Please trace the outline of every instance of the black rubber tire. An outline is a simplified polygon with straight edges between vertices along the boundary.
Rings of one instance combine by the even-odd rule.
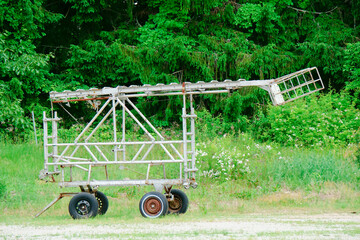
[[[82,192],[83,193],[79,193],[72,198],[69,203],[69,212],[72,218],[75,219],[82,219],[94,217],[97,215],[98,211],[98,202],[95,197],[91,194],[90,193]]]
[[[189,202],[188,198],[184,192],[178,189],[173,189],[169,192],[174,196],[174,201],[169,201],[168,203],[169,205],[168,214],[185,214],[188,208]]]
[[[165,196],[165,195],[162,194],[158,192],[149,192],[144,195],[141,199],[139,203],[139,210],[143,217],[150,218],[155,218],[163,216],[168,213],[168,202]]]
[[[105,194],[99,191],[96,191],[95,193],[95,197],[98,203],[98,210],[97,214],[100,215],[104,215],[107,211],[109,206],[109,202],[108,199]]]

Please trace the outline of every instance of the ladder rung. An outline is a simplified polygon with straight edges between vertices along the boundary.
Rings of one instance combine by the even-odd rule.
[[[122,152],[125,150],[122,148],[116,148],[118,149],[113,149],[110,151],[115,152],[115,151],[118,152]]]
[[[187,151],[187,154],[193,154],[193,151]]]
[[[46,118],[42,120],[45,122],[54,121],[59,121],[62,119],[60,118]]]
[[[195,172],[199,170],[196,168],[192,168],[194,169],[189,169],[183,170],[186,172]]]
[[[182,115],[183,118],[195,118],[198,116],[194,114],[193,115],[189,114],[188,114],[186,115]]]
[[[277,94],[281,94],[296,90],[297,89],[308,85],[313,84],[319,81],[321,81],[321,79],[318,79],[314,80],[306,81],[306,82],[292,87],[288,89],[284,90]],[[316,88],[315,90],[322,88],[322,87],[317,88],[315,84],[315,88]]]
[[[193,135],[194,133],[192,132],[188,132],[185,134],[189,135]]]

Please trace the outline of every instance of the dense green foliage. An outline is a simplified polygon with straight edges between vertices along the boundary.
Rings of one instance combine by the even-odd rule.
[[[260,112],[259,116],[253,121],[258,130],[254,132],[257,138],[267,141],[274,140],[285,145],[296,146],[302,146],[317,145],[319,146],[331,144],[358,143],[360,140],[360,133],[359,129],[360,123],[360,111],[355,108],[355,104],[347,94],[337,94],[329,93],[328,95],[322,96],[318,99],[314,97],[295,101],[280,108],[270,106],[266,116]]]
[[[0,3],[0,134],[15,135],[27,132],[31,110],[40,120],[42,111],[49,108],[48,93],[53,90],[61,91],[83,88],[125,85],[166,83],[182,81],[190,82],[231,79],[265,79],[277,77],[310,66],[317,66],[325,82],[326,87],[330,86],[337,91],[347,89],[350,96],[355,96],[356,106],[349,103],[351,114],[356,114],[354,107],[359,108],[360,81],[359,32],[360,4],[356,1],[269,0],[265,1],[191,0],[122,1],[68,0],[57,1],[49,0],[29,0],[13,1],[5,0]],[[266,123],[273,124],[274,113],[281,110],[267,109],[268,97],[264,90],[242,89],[229,96],[217,95],[204,96],[196,99],[198,105],[214,116],[221,116],[221,122],[226,125],[224,131],[249,130],[249,120],[262,111],[261,121],[266,125],[264,130],[268,131]],[[179,119],[178,107],[181,102],[177,99],[162,101],[147,101],[139,98],[139,107],[149,114],[156,125],[168,126]],[[263,139],[286,141],[277,137],[270,131]],[[83,110],[73,112],[78,119],[85,114]],[[339,113],[335,118],[348,117],[348,113]],[[309,101],[310,108],[316,108],[316,101]],[[338,138],[350,143],[348,136]],[[356,131],[355,126],[348,131]],[[329,132],[327,136],[336,134]],[[338,100],[329,100],[334,103]]]
[[[360,43],[358,42],[357,42],[353,44],[348,44],[347,48],[345,52],[345,58],[344,71],[347,75],[349,80],[348,81],[346,88],[349,90],[353,91],[356,98],[356,102],[359,107],[360,105],[360,69],[359,70],[360,62]]]

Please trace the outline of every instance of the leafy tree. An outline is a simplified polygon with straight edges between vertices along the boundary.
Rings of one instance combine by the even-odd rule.
[[[347,84],[346,88],[349,90],[354,92],[357,105],[360,106],[360,42],[359,42],[352,44],[348,44],[345,53],[344,71],[348,76],[349,82],[348,80]]]
[[[161,0],[127,1],[105,0],[65,0],[59,1],[49,0],[21,1],[1,1],[0,7],[0,36],[0,82],[7,90],[5,91],[10,102],[14,102],[28,114],[30,109],[35,109],[38,116],[47,104],[48,92],[54,90],[60,91],[82,88],[179,82],[190,82],[232,79],[264,79],[275,78],[306,67],[317,66],[326,85],[340,92],[346,87],[350,93],[359,96],[358,55],[360,4],[356,1],[269,0],[265,1],[245,0],[179,0],[169,1]],[[211,114],[222,117],[231,126],[245,117],[252,118],[259,109],[265,109],[269,100],[264,90],[242,89],[230,95],[212,95],[196,98],[196,104],[208,109]],[[168,126],[171,122],[179,120],[180,116],[177,111],[182,102],[177,98],[158,100],[137,99],[139,106],[160,125]],[[240,124],[237,129],[245,129],[245,124]],[[84,111],[79,110],[74,114],[83,115]]]
[[[2,96],[0,112],[2,125],[2,131],[18,133],[26,129],[26,121],[24,117],[24,109],[28,109],[30,105],[34,105],[40,100],[36,99],[42,94],[50,91],[52,84],[49,79],[51,75],[49,61],[52,55],[48,54],[38,53],[36,50],[37,41],[45,35],[44,28],[45,24],[58,21],[62,16],[50,13],[43,8],[44,1],[38,0],[32,1],[22,0],[20,1],[2,1],[0,4],[0,35],[0,86],[2,86],[1,96]]]
[[[0,136],[9,136],[12,138],[20,137],[24,135],[24,130],[28,130],[30,126],[29,120],[24,116],[24,111],[20,105],[20,100],[12,100],[5,94],[6,90],[5,86],[0,84],[0,110],[1,108],[0,115]]]

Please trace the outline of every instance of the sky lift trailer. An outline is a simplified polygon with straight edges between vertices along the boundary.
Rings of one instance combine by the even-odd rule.
[[[97,188],[112,186],[133,186],[150,185],[154,186],[155,191],[147,193],[141,198],[139,205],[140,212],[144,217],[155,218],[170,213],[186,213],[188,205],[188,198],[183,191],[171,187],[176,186],[182,186],[187,190],[190,186],[196,188],[197,184],[195,178],[196,169],[195,140],[195,120],[196,116],[193,105],[193,95],[204,94],[226,93],[244,87],[259,87],[267,91],[274,105],[282,105],[325,88],[316,67],[301,70],[279,78],[268,80],[254,80],[248,81],[241,79],[236,81],[226,80],[222,82],[215,81],[191,83],[186,82],[178,83],[164,84],[109,88],[56,92],[50,92],[51,103],[66,103],[84,101],[89,103],[98,111],[73,141],[62,142],[58,135],[58,123],[61,119],[54,110],[50,118],[43,112],[44,144],[44,168],[40,173],[40,179],[51,179],[55,182],[54,175],[61,175],[59,182],[60,187],[77,187],[81,188],[81,193],[62,193],[35,216],[39,216],[63,197],[72,196],[69,205],[69,213],[75,219],[93,217],[99,214],[105,214],[108,208],[108,198]],[[160,133],[130,99],[140,97],[181,95],[183,99],[182,118],[182,139],[169,140],[168,136]],[[129,139],[127,133],[127,124],[129,119],[143,131],[147,139]],[[141,178],[125,174],[130,171],[142,176]],[[51,128],[47,128],[50,122]]]

